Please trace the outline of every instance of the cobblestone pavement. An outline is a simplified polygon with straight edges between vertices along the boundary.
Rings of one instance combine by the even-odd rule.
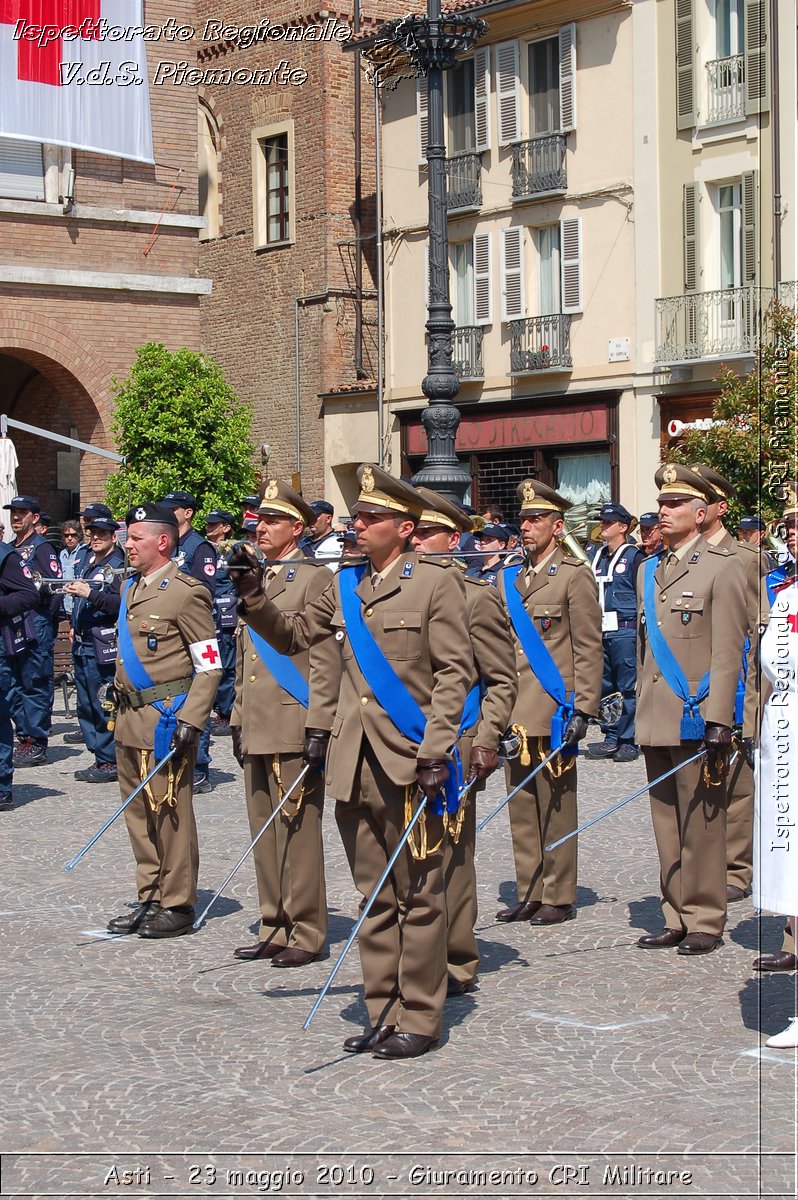
[[[515,897],[508,821],[504,812],[481,834],[478,851],[481,966],[479,991],[447,1002],[444,1036],[436,1051],[408,1063],[386,1063],[341,1053],[342,1039],[366,1025],[357,955],[353,950],[308,1033],[301,1026],[352,926],[356,900],[329,807],[326,845],[332,957],[297,971],[276,971],[267,962],[239,963],[230,954],[258,928],[254,874],[247,863],[198,935],[160,942],[102,936],[106,921],[134,899],[132,856],[121,819],[70,875],[62,867],[120,803],[116,786],[76,784],[72,771],[89,763],[85,749],[62,744],[73,722],[60,715],[47,766],[17,772],[14,812],[2,815],[2,883],[0,935],[6,1003],[2,1031],[2,1196],[115,1194],[244,1195],[276,1190],[278,1168],[284,1194],[337,1195],[795,1195],[795,1055],[764,1048],[764,1040],[795,1012],[795,975],[757,976],[749,969],[758,950],[779,948],[779,918],[758,919],[748,900],[732,906],[723,950],[696,960],[634,948],[639,932],[659,928],[656,855],[645,796],[587,832],[580,841],[579,919],[554,930],[494,923],[495,908]],[[213,741],[213,793],[196,799],[201,851],[200,904],[205,904],[248,842],[241,779],[227,738]],[[643,782],[642,760],[632,765],[580,762],[580,819],[593,815]],[[433,1171],[505,1170],[499,1182],[429,1175]],[[641,1178],[646,1168],[692,1172],[692,1183]],[[503,795],[500,779],[477,801],[482,815]],[[141,1176],[102,1182],[113,1165]],[[324,1174],[331,1163],[350,1173],[336,1183]]]

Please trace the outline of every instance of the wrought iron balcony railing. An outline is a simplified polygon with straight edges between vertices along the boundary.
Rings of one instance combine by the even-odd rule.
[[[745,116],[745,55],[735,55],[729,57],[713,60],[706,64],[707,76],[707,123],[712,124]]]
[[[714,291],[690,293],[679,296],[661,298],[656,301],[656,362],[676,362],[752,354],[762,329],[765,310],[773,297],[773,289],[745,286]]]
[[[516,143],[512,147],[512,196],[514,200],[551,192],[563,192],[567,190],[567,176],[565,163],[566,149],[566,135],[555,133]]]
[[[454,373],[463,381],[484,379],[484,367],[482,353],[484,331],[482,326],[461,326],[455,328],[452,333],[452,356]]]
[[[523,374],[551,370],[570,370],[573,366],[570,351],[570,315],[550,314],[510,322],[511,354],[511,374]]]
[[[482,205],[481,172],[481,153],[462,153],[446,159],[447,191],[447,209],[449,213],[459,211],[479,209]]]
[[[785,307],[793,309],[794,311],[798,310],[798,282],[794,281],[786,281],[779,284],[777,299],[779,303]]]

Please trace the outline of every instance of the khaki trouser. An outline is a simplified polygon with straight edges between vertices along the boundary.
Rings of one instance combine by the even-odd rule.
[[[577,879],[577,837],[572,838],[552,852],[546,852],[545,846],[575,829],[577,825],[577,764],[573,763],[559,778],[552,778],[546,767],[509,804],[513,850],[516,871],[518,903],[536,902],[561,906],[575,903]],[[536,764],[534,760],[524,767],[518,758],[507,764],[505,771],[508,791],[518,785]],[[542,747],[544,758],[550,751],[550,739],[545,738]],[[531,738],[530,747],[537,746],[537,739]],[[560,761],[559,757],[551,764],[556,768]]]
[[[728,802],[727,813],[727,884],[735,886],[745,892],[751,887],[753,873],[753,832],[754,810],[754,785],[753,772],[746,762],[741,750],[734,764],[730,767],[727,785]]]
[[[259,939],[281,946],[291,946],[315,954],[322,952],[327,934],[327,908],[322,839],[322,821],[324,798],[324,777],[316,773],[304,777],[304,793],[297,787],[253,850],[261,916]],[[291,785],[303,768],[302,756],[298,754],[266,755],[245,754],[244,759],[244,778],[251,835],[254,839],[280,802],[281,791],[274,768],[276,758],[283,791]]]
[[[365,999],[371,1026],[395,1025],[400,1031],[439,1037],[446,992],[446,922],[442,849],[418,862],[405,847],[385,882],[359,933],[359,948],[364,981]],[[368,743],[362,743],[351,800],[336,803],[336,819],[355,884],[362,897],[361,909],[373,891],[404,830],[405,787],[394,784],[383,771]],[[440,840],[441,820],[427,814],[428,841],[432,847]]]
[[[164,908],[192,905],[196,902],[199,857],[197,833],[192,800],[195,753],[191,752],[186,758],[177,789],[177,801],[174,807],[161,804],[154,813],[144,794],[140,794],[123,812],[137,865],[136,876],[137,893],[140,902],[159,901]],[[116,744],[117,767],[122,798],[128,796],[141,781],[141,750]],[[166,794],[168,767],[161,770],[148,786],[157,800]],[[147,770],[151,769],[155,761],[150,750],[147,757]]]
[[[652,818],[659,857],[663,915],[666,928],[722,935],[726,917],[726,781],[714,787],[707,784],[703,776],[703,759],[684,768],[651,790],[650,795]],[[648,779],[654,779],[695,754],[698,747],[690,743],[674,747],[644,747],[644,754]]]

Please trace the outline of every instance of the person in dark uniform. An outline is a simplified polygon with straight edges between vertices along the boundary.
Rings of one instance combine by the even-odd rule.
[[[639,529],[642,552],[647,556],[655,554],[660,554],[666,549],[659,523],[659,512],[650,511],[642,514],[639,520]]]
[[[601,543],[595,546],[589,542],[587,550],[598,586],[601,611],[604,666],[602,684],[602,695],[619,692],[623,695],[622,714],[615,725],[602,725],[604,740],[588,747],[587,756],[594,759],[611,758],[617,762],[635,761],[640,754],[635,745],[634,726],[636,681],[637,598],[636,589],[637,573],[644,556],[638,546],[627,539],[633,516],[621,504],[613,502],[602,505],[599,514]]]
[[[51,726],[54,691],[53,649],[60,598],[52,594],[46,583],[62,578],[58,552],[45,538],[35,532],[35,520],[41,510],[38,500],[30,496],[16,496],[4,507],[10,510],[11,526],[16,536],[13,545],[32,575],[40,574],[42,582],[36,602],[28,614],[25,649],[11,656],[3,655],[2,686],[8,695],[18,740],[14,755],[14,767],[35,766],[47,761],[46,753]]]
[[[16,652],[25,652],[27,641],[24,631],[25,618],[37,604],[39,599],[28,567],[24,565],[18,552],[5,542],[0,541],[0,811],[10,811],[13,807],[12,785],[13,777],[13,730],[11,715],[8,660],[16,656]]]
[[[300,544],[304,552],[317,559],[324,561],[331,571],[336,571],[343,551],[341,532],[333,529],[334,506],[329,502],[324,500],[317,500],[309,504],[315,519],[307,536],[303,538]]]
[[[506,550],[510,537],[509,531],[504,524],[490,524],[484,526],[482,530],[475,535],[476,550],[483,554],[483,558],[479,560],[470,560],[470,564],[467,569],[467,576],[481,580],[495,586],[497,581],[497,575],[504,561],[501,553]]]
[[[214,597],[214,615],[222,663],[222,680],[216,698],[216,719],[211,718],[211,731],[215,736],[231,734],[230,719],[233,708],[235,687],[236,665],[235,633],[238,620],[236,611],[237,599],[234,587],[227,568],[227,556],[235,544],[234,532],[236,521],[232,513],[225,510],[217,510],[209,513],[206,519],[206,536],[216,550],[217,558]]]
[[[82,566],[79,577],[67,585],[66,594],[74,599],[71,617],[73,633],[72,651],[77,699],[77,714],[84,742],[95,759],[93,766],[75,772],[75,780],[92,783],[116,782],[118,778],[113,732],[108,729],[108,713],[103,708],[104,693],[114,676],[116,657],[116,621],[119,611],[122,576],[105,579],[104,570],[124,567],[124,555],[115,538],[118,523],[110,518],[98,517],[91,520],[88,529],[91,549]]]
[[[175,558],[180,570],[194,577],[207,588],[212,598],[215,594],[217,566],[217,554],[211,543],[192,527],[192,521],[197,508],[197,502],[193,495],[184,491],[174,491],[166,495],[160,503],[174,511],[178,524],[179,535]],[[202,733],[197,754],[193,791],[195,795],[213,791],[209,776],[211,760],[210,751],[210,719]]]
[[[746,543],[758,551],[764,558],[768,571],[772,570],[776,565],[775,557],[765,545],[765,540],[767,533],[767,525],[763,519],[755,515],[745,515],[740,520],[737,528],[738,540],[742,543]]]

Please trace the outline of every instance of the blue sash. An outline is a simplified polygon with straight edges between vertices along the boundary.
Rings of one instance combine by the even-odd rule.
[[[649,647],[661,674],[671,689],[683,702],[683,712],[680,728],[680,740],[685,741],[699,741],[704,738],[705,722],[698,707],[709,694],[710,672],[706,672],[699,684],[695,695],[690,694],[687,678],[659,628],[656,615],[654,577],[659,561],[653,557],[644,562],[644,610]]]
[[[750,637],[746,636],[744,643],[741,669],[738,678],[735,700],[735,708],[734,721],[735,725],[741,726],[743,722],[744,706],[745,695],[748,672],[748,656],[751,644]]]
[[[791,570],[794,565],[790,562],[776,567],[766,575],[765,580],[769,604],[771,608],[777,593],[784,584],[792,580]]]
[[[506,605],[514,631],[526,655],[535,676],[542,687],[558,706],[551,723],[550,741],[553,750],[561,746],[566,726],[574,713],[574,692],[568,697],[562,675],[539,634],[525,607],[521,596],[515,587],[515,582],[523,567],[522,563],[506,568],[502,572]],[[578,755],[578,744],[562,750],[564,756]]]
[[[249,626],[249,633],[255,648],[263,664],[281,688],[307,709],[309,702],[309,684],[288,656],[279,653],[264,639],[257,634]]]
[[[378,702],[396,728],[404,737],[418,745],[423,741],[427,718],[422,709],[391,666],[364,621],[361,600],[355,590],[362,579],[366,569],[366,563],[340,570],[337,576],[343,614],[351,647],[359,668]],[[438,796],[431,803],[432,812],[441,817],[444,811],[454,813],[459,808],[460,772],[455,764],[449,764],[449,775],[445,788],[445,798]]]
[[[135,582],[129,579],[122,591],[117,630],[119,653],[124,663],[124,669],[135,690],[140,691],[155,685],[139,657],[128,625],[126,595]],[[162,701],[154,701],[151,706],[160,714],[160,719],[155,729],[154,740],[154,754],[156,761],[160,761],[169,751],[173,734],[177,726],[177,713],[182,707],[187,697],[187,693],[182,693],[173,697],[171,709],[167,709]]]

